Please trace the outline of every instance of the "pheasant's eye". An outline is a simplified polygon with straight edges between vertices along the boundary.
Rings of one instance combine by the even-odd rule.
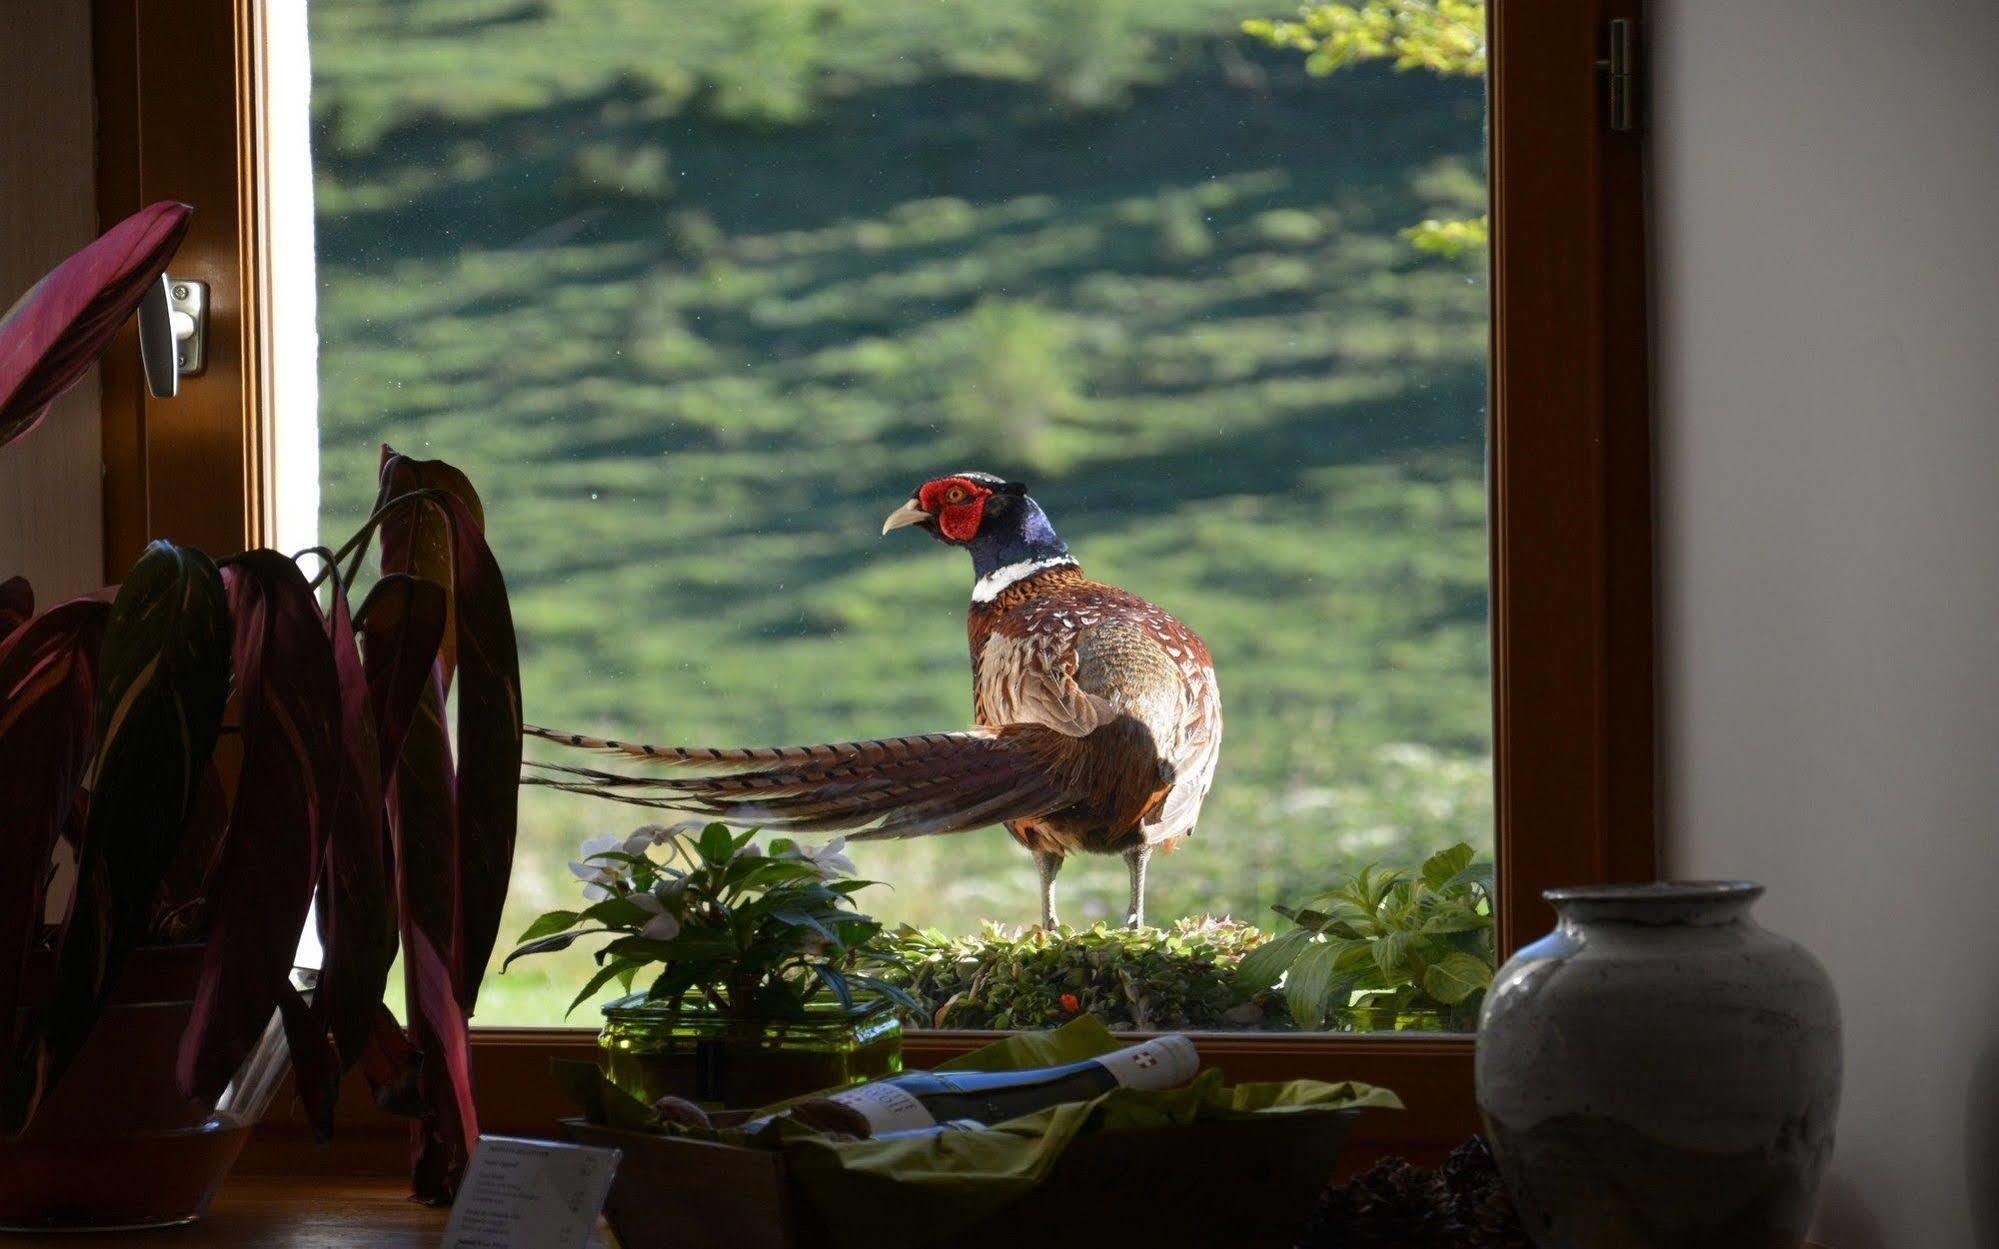
[[[965,503],[969,497],[969,493],[963,486],[953,485],[947,489],[945,496],[946,502],[953,505]]]

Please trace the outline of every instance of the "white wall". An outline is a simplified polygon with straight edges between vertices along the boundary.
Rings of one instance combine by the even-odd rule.
[[[1662,720],[1666,869],[1677,876],[1744,876],[1769,883],[1762,919],[1814,948],[1839,984],[1847,1025],[1847,1076],[1839,1146],[1816,1237],[1834,1249],[1999,1247],[1999,67],[1999,5],[1990,0],[1656,0],[1652,8]]]

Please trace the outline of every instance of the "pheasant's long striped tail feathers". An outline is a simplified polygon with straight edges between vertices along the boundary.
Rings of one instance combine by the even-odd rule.
[[[1013,726],[1003,730],[985,728],[863,741],[775,748],[721,749],[641,745],[529,727],[529,734],[561,744],[679,767],[693,765],[751,770],[708,771],[696,776],[630,776],[596,769],[527,760],[525,783],[746,826],[801,833],[845,833],[857,840],[910,837],[958,831],[1044,814],[1075,800],[1063,778],[1072,770],[1054,765],[1070,740],[1038,726]]]

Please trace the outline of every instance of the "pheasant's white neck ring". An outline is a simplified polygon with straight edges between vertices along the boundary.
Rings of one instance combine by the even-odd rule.
[[[1077,560],[1066,554],[1046,558],[1026,560],[1005,565],[979,578],[973,588],[971,598],[974,603],[990,602],[1009,587],[1040,572],[1050,569],[1077,566]]]

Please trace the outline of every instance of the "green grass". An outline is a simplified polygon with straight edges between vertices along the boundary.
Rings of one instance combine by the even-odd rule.
[[[1199,836],[1154,869],[1150,908],[1161,921],[1210,911],[1268,923],[1268,908],[1374,859],[1411,863],[1456,840],[1491,845],[1483,438],[1486,293],[1481,265],[1417,254],[1396,232],[1420,218],[1483,212],[1479,85],[1369,68],[1320,79],[1230,33],[1258,5],[1197,0],[949,7],[917,0],[684,7],[626,3],[319,0],[313,5],[325,526],[349,530],[372,496],[375,443],[456,462],[478,483],[514,599],[530,721],[678,743],[800,742],[960,726],[969,719],[964,556],[908,533],[878,538],[879,520],[927,476],[969,466],[1025,477],[1092,574],[1155,599],[1203,633],[1215,654],[1229,720],[1222,763]],[[996,830],[862,850],[863,870],[892,884],[863,902],[887,920],[960,930],[1035,914],[1028,857]],[[563,858],[584,836],[636,823],[624,808],[529,793],[505,937],[572,896]],[[488,987],[481,1022],[547,1022],[581,976],[573,956],[524,966]],[[1063,876],[1065,918],[1083,924],[1120,913],[1124,866],[1111,859],[1073,862]]]

